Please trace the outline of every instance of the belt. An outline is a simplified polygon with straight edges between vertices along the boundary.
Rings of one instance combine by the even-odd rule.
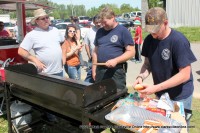
[[[115,67],[111,68],[109,68],[105,66],[97,66],[101,69],[118,69],[123,68],[126,72],[127,68],[127,63],[125,62],[126,63],[121,63],[116,65]]]

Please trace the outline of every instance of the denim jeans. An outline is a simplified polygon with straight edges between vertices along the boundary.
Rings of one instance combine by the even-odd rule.
[[[54,75],[63,77],[63,70],[62,72],[54,74],[51,75]]]
[[[94,83],[94,81],[92,75],[92,68],[90,66],[87,73],[87,75],[84,81],[86,82],[93,83]]]
[[[81,79],[81,69],[80,65],[74,66],[72,66],[64,65],[65,70],[69,77],[69,78],[79,80]]]
[[[179,102],[183,102],[184,108],[185,109],[191,110],[192,102],[193,95],[189,96],[189,97],[185,99],[179,100]],[[190,123],[190,120],[186,120],[187,124],[188,127]],[[187,115],[187,114],[186,113],[186,115]],[[189,131],[189,128],[188,129]]]

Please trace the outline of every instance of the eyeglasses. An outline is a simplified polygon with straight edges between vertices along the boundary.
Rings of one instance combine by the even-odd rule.
[[[68,30],[69,33],[75,33],[77,31]]]
[[[45,19],[49,20],[49,16],[47,16],[43,18],[39,18],[36,20],[43,20],[44,22]]]
[[[0,25],[2,27],[5,25]]]

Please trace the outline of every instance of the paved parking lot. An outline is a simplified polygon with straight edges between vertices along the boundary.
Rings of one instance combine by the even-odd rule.
[[[192,46],[191,47],[197,59],[197,61],[196,62],[192,64],[192,68],[194,80],[194,87],[195,85],[194,96],[195,98],[199,98],[200,100],[200,43],[194,43],[190,45]],[[132,84],[138,75],[140,71],[140,69],[142,65],[142,63],[135,64],[134,62],[128,61],[128,65],[127,78],[127,86],[132,86]],[[153,84],[152,80],[152,76],[150,75],[144,82],[148,84]],[[83,59],[87,61],[87,55],[84,49],[83,52],[82,50]],[[82,78],[83,80],[86,76],[86,72],[84,68],[82,70]]]

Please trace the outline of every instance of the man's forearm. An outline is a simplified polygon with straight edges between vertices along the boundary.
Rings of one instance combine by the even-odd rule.
[[[18,50],[18,54],[26,60],[28,61],[35,62],[36,61],[36,57],[35,57],[32,55],[27,51],[22,48],[19,48]]]
[[[144,64],[142,66],[139,76],[140,77],[144,80],[145,79],[148,77],[151,71],[151,67],[150,66],[149,61],[145,56]]]
[[[86,52],[88,56],[89,59],[91,59],[91,55],[92,56],[90,52],[89,46],[87,45],[85,45]]]

